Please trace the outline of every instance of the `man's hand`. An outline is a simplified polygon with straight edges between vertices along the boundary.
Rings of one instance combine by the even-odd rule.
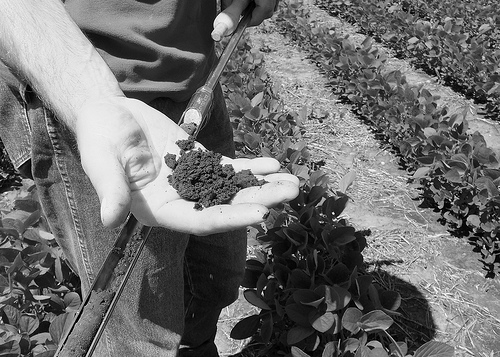
[[[212,33],[212,38],[216,41],[220,41],[223,37],[231,34],[235,29],[244,10],[252,1],[255,3],[255,7],[252,13],[249,26],[256,26],[262,23],[264,20],[272,17],[278,6],[279,0],[222,0],[222,11],[216,18],[214,22],[214,29]]]
[[[201,235],[233,230],[263,221],[268,213],[268,208],[285,201],[295,198],[298,193],[298,179],[293,175],[278,173],[280,166],[276,160],[268,158],[250,159],[223,159],[223,164],[232,164],[236,171],[247,169],[269,182],[263,186],[247,188],[237,193],[231,203],[226,205],[219,205],[199,210],[194,209],[194,203],[182,199],[170,185],[167,178],[171,171],[164,162],[164,156],[168,153],[179,154],[179,148],[176,143],[179,139],[187,139],[188,135],[178,126],[164,115],[140,101],[123,97],[122,96],[85,106],[78,118],[76,132],[83,167],[97,191],[101,202],[101,215],[104,225],[113,227],[118,225],[124,221],[130,210],[142,224],[153,226],[162,226],[178,231]]]
[[[112,72],[97,51],[71,18],[61,0],[2,0],[2,8],[0,12],[0,59],[29,83],[45,103],[76,136],[83,166],[97,192],[101,202],[101,217],[105,226],[114,227],[123,222],[130,210],[143,224],[164,226],[176,230],[201,235],[230,230],[262,221],[270,206],[294,198],[298,193],[298,180],[291,175],[268,175],[276,172],[280,168],[276,161],[267,159],[232,161],[236,169],[249,168],[256,174],[262,174],[270,183],[258,188],[251,188],[240,191],[230,205],[216,206],[199,211],[193,210],[193,203],[181,199],[177,193],[169,184],[167,178],[171,171],[164,163],[165,153],[178,153],[177,140],[187,138],[187,134],[178,126],[164,115],[139,101],[125,98]],[[263,10],[255,10],[258,19]]]

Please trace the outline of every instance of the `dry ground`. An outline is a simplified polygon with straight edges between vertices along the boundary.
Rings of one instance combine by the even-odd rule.
[[[306,123],[307,141],[314,160],[324,159],[326,163],[324,170],[329,174],[333,189],[341,177],[352,169],[356,174],[356,180],[348,193],[352,199],[345,214],[356,228],[373,230],[365,256],[368,267],[381,285],[401,292],[404,301],[402,309],[405,318],[398,320],[398,337],[422,342],[433,339],[449,343],[455,347],[456,356],[492,357],[500,355],[500,281],[485,279],[478,257],[465,241],[451,236],[437,221],[439,215],[418,207],[415,191],[407,185],[407,174],[398,167],[398,160],[388,147],[375,140],[369,128],[355,117],[347,106],[338,103],[325,86],[327,81],[306,58],[307,56],[274,29],[273,21],[250,31],[253,47],[265,51],[265,66],[288,109],[299,110],[307,106],[311,119]],[[499,148],[500,140],[498,126],[475,116],[474,105],[447,88],[441,86],[430,77],[414,69],[404,61],[390,58],[387,65],[403,70],[410,83],[425,84],[432,93],[442,95],[442,102],[455,110],[469,109],[472,129],[481,131],[491,147]],[[228,308],[220,320],[219,344],[224,355],[234,354],[244,346],[244,342],[227,339],[230,328],[243,317],[255,311],[242,298]],[[362,41],[363,36],[357,34],[355,28],[311,6],[313,13],[322,24],[350,34],[353,41]]]

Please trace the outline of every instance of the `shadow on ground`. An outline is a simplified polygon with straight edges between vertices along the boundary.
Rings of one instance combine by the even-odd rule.
[[[435,339],[437,329],[430,305],[425,297],[416,286],[389,273],[383,270],[383,266],[390,265],[401,262],[386,260],[372,262],[371,274],[376,282],[384,287],[398,292],[401,296],[401,306],[397,311],[402,315],[393,317],[395,322],[389,330],[390,335],[397,341],[407,341],[409,349],[413,351],[420,346],[429,341]]]

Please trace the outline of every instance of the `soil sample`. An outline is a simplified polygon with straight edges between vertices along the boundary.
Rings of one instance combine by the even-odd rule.
[[[184,130],[184,131],[190,135],[193,135],[196,131],[198,127],[198,125],[194,123],[184,123],[179,126]]]
[[[141,242],[145,239],[140,229],[136,229],[130,239],[125,246],[123,250],[119,249],[114,253],[120,257],[115,266],[109,279],[101,291],[92,291],[86,303],[80,316],[64,346],[57,357],[84,357],[87,353],[98,330],[105,316],[109,309],[114,296],[123,281],[123,277],[130,265],[136,253]]]
[[[122,276],[125,275],[134,257],[137,253],[138,248],[142,243],[145,238],[142,234],[141,230],[136,230],[130,240],[127,244],[125,248],[122,252],[122,257],[121,257],[113,271],[113,274],[111,278],[111,282],[107,286],[116,291],[122,283]]]
[[[106,290],[98,292],[93,292],[90,297],[85,309],[85,313],[81,315],[66,343],[59,353],[57,357],[84,357],[92,344],[92,341],[98,330],[100,324],[110,305],[114,295],[114,292],[110,290]]]
[[[227,203],[241,189],[252,186],[260,186],[266,182],[263,180],[259,180],[252,174],[250,170],[246,170],[236,173],[231,165],[222,165],[221,162],[222,155],[211,151],[206,151],[199,149],[194,149],[194,139],[190,139],[177,141],[177,145],[181,148],[181,155],[178,160],[174,154],[167,154],[165,157],[165,163],[174,171],[169,177],[169,182],[177,191],[182,198],[195,202],[195,209],[201,209],[215,205]]]

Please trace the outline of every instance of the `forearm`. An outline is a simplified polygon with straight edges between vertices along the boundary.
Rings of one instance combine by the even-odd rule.
[[[78,113],[86,104],[108,97],[123,95],[113,74],[92,45],[69,16],[60,0],[0,0],[0,57],[9,67],[30,84],[41,98],[71,130],[75,129]]]

